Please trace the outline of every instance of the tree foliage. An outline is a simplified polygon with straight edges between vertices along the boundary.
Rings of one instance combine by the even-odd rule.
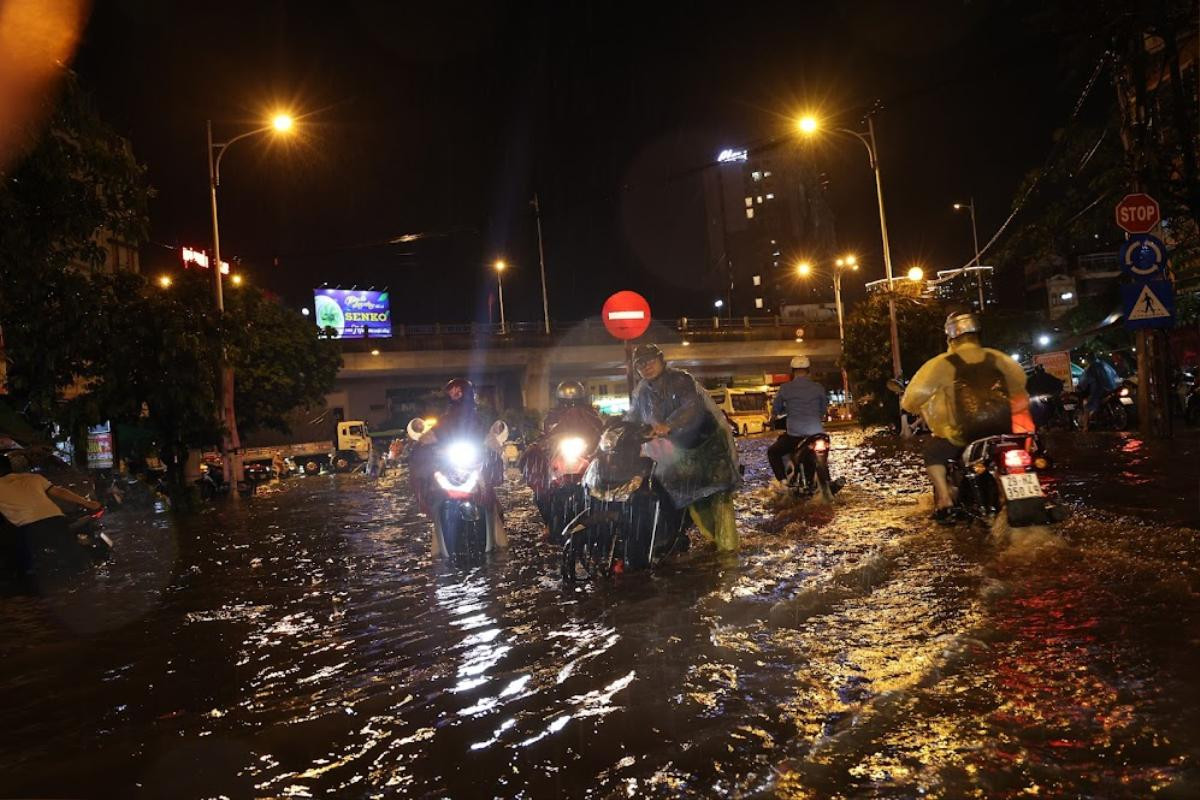
[[[5,331],[10,387],[37,415],[50,416],[58,396],[78,378],[90,375],[90,346],[111,321],[100,299],[92,292],[87,271],[104,261],[102,231],[135,244],[143,238],[148,227],[147,206],[150,192],[145,183],[145,169],[135,161],[128,143],[101,120],[71,77],[67,75],[58,105],[28,155],[4,176],[0,191],[0,321]]]
[[[893,377],[892,371],[890,326],[887,294],[877,293],[858,303],[846,318],[845,343],[842,362],[848,373],[857,396],[861,398],[874,398],[876,402],[862,409],[867,422],[882,420],[870,418],[872,412],[882,414],[880,400],[884,407],[895,407],[894,397],[886,388],[886,381]],[[903,375],[911,377],[922,364],[945,348],[943,331],[944,313],[940,304],[930,299],[895,293],[898,328]]]

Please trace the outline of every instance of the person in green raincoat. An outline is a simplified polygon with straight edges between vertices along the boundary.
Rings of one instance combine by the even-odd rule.
[[[676,507],[687,510],[702,534],[712,540],[719,551],[736,551],[740,545],[731,493],[741,484],[741,474],[733,438],[718,409],[702,386],[688,373],[667,366],[662,351],[654,344],[641,344],[634,351],[634,365],[641,379],[634,391],[628,420],[651,426],[656,437],[664,437],[671,445],[665,455],[657,457],[656,474]]]

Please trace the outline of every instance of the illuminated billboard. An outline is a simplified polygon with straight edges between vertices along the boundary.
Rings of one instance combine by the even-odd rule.
[[[314,291],[315,321],[320,329],[333,328],[335,338],[379,338],[392,336],[388,292],[321,288]]]

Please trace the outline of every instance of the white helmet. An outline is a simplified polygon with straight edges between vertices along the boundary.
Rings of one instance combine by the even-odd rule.
[[[804,355],[799,355],[791,359],[790,366],[792,370],[801,369],[806,370],[810,368],[811,364],[809,357]]]
[[[965,312],[963,313],[951,313],[946,319],[944,328],[947,339],[952,340],[970,333],[980,333],[981,327],[979,317],[973,313]]]

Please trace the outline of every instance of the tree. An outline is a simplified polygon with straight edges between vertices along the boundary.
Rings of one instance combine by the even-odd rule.
[[[893,421],[895,417],[890,410],[896,407],[894,395],[885,387],[892,374],[888,294],[876,293],[856,305],[847,318],[845,328],[845,346],[842,360],[859,397],[873,397],[876,401],[860,409],[866,422]],[[945,349],[943,308],[938,303],[926,298],[897,293],[893,295],[896,305],[903,374],[910,377],[927,360]]]
[[[325,394],[331,390],[341,363],[338,345],[327,336],[319,334],[317,329],[306,317],[268,298],[254,287],[244,286],[226,294],[225,339],[235,376],[235,401],[239,432],[268,428],[287,432],[286,414],[298,406],[323,405]]]
[[[128,143],[101,120],[72,76],[66,74],[59,103],[30,153],[12,170],[3,174],[0,186],[0,322],[4,327],[10,391],[19,396],[35,415],[47,420],[55,415],[56,402],[66,388],[91,374],[87,348],[79,346],[96,340],[111,319],[91,289],[88,268],[102,264],[105,253],[97,235],[103,231],[134,244],[144,238],[148,227],[147,206],[150,191],[145,184],[145,169],[135,161]]]

